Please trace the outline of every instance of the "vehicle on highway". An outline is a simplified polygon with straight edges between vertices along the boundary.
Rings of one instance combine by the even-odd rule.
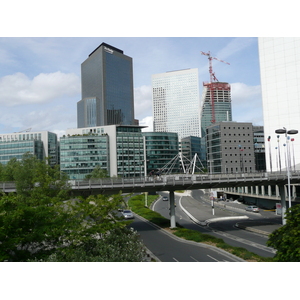
[[[131,210],[123,210],[122,212],[122,216],[126,219],[133,219],[134,217],[134,216]]]
[[[259,208],[256,206],[248,206],[244,209],[247,211],[256,212],[258,213],[259,212]]]
[[[168,197],[164,196],[162,198],[163,201],[168,201]]]

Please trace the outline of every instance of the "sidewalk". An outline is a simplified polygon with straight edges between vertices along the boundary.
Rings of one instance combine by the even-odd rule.
[[[209,200],[204,203],[194,199],[191,197],[185,197],[190,195],[186,192],[187,193],[181,194],[182,198],[180,203],[181,207],[190,218],[196,223],[205,226],[209,223],[229,219],[237,221],[236,226],[243,229],[265,235],[269,235],[271,233],[275,230],[281,227],[282,225],[271,222],[267,220],[250,220],[248,216],[244,214],[244,209],[238,208],[233,204],[232,206],[230,202],[214,202],[214,216],[213,214],[211,205]]]

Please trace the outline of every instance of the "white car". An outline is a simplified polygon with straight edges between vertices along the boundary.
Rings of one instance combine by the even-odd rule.
[[[134,217],[134,216],[131,210],[124,210],[123,209],[122,214],[125,219],[133,219]]]
[[[257,212],[258,213],[259,212],[259,208],[256,206],[249,206],[245,208],[246,211]]]

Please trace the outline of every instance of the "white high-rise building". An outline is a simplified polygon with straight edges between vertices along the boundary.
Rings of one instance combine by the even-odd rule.
[[[200,119],[199,83],[198,78],[198,68],[190,69],[175,71],[152,75],[152,87],[153,109],[153,128],[154,132],[171,132],[178,133],[179,140],[184,137],[191,136],[200,137],[201,128]]]
[[[286,138],[284,134],[279,135],[274,131],[284,127],[288,130],[294,129],[299,130],[298,134],[290,136],[289,144],[291,169],[300,169],[300,76],[300,38],[294,38],[290,37],[282,38],[258,38],[262,94],[266,155],[267,169],[270,171],[282,170],[286,169],[287,147],[283,145],[286,144]]]

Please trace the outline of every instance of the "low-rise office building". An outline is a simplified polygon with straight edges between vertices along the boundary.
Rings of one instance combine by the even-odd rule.
[[[54,133],[46,131],[41,131],[33,132],[27,131],[25,132],[0,134],[0,163],[4,164],[4,165],[8,163],[10,159],[15,158],[20,161],[25,153],[29,153],[35,155],[37,158],[42,160],[48,158],[49,160],[49,164],[53,166],[59,163],[58,148],[58,144],[57,135]]]
[[[61,137],[60,142],[60,167],[62,171],[68,174],[70,179],[85,179],[86,175],[90,174],[97,165],[102,169],[105,169],[110,177],[139,177],[144,176],[144,144],[141,130],[144,126],[126,125],[109,125],[107,126],[101,126],[84,128],[68,129],[65,136]]]

